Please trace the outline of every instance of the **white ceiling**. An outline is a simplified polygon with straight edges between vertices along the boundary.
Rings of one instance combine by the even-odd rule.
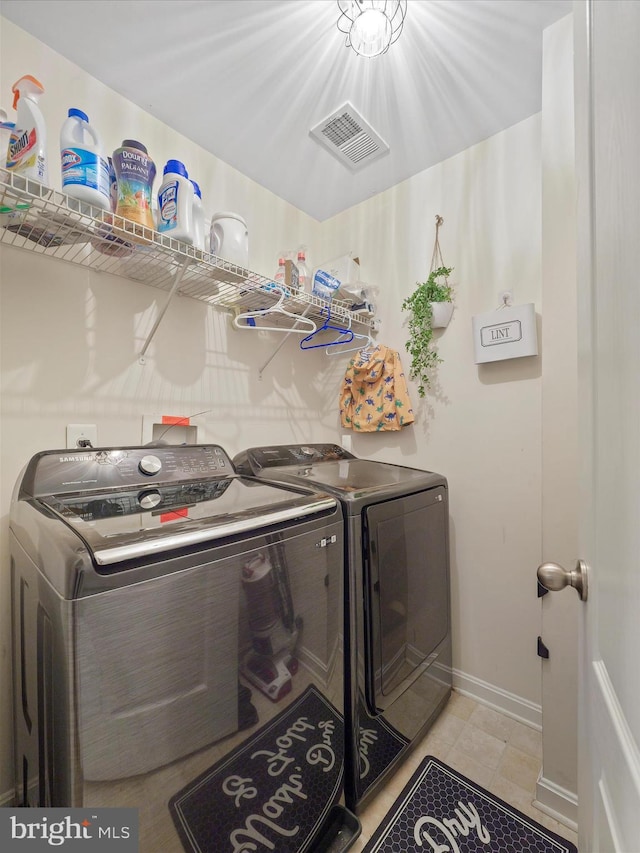
[[[386,55],[366,60],[344,46],[344,35],[337,30],[338,7],[332,0],[31,0],[0,0],[0,13],[121,94],[274,193],[321,221],[443,160],[541,110],[542,29],[571,11],[571,0],[409,0],[403,33]],[[308,131],[348,100],[390,147],[390,152],[355,174],[309,137]]]

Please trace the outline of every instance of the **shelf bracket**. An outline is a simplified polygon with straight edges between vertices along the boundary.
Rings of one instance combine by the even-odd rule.
[[[169,306],[191,261],[191,258],[185,258],[181,266],[175,273],[175,278],[168,297],[162,309],[158,315],[139,355],[139,363],[143,365],[146,364],[145,355],[151,341],[164,317]]]
[[[285,333],[283,338],[267,360],[258,370],[258,378],[261,382],[263,372],[275,357],[295,329],[299,321],[297,319],[293,326],[293,328]],[[305,318],[312,307],[310,303],[305,309],[300,316],[300,319]]]

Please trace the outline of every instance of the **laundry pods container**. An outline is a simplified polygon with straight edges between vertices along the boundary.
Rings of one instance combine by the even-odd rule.
[[[158,193],[158,220],[157,227],[159,232],[189,244],[193,244],[193,223],[194,189],[192,182],[188,179],[188,173],[183,163],[171,158],[164,167],[163,180]]]
[[[231,212],[220,212],[213,215],[210,228],[210,253],[244,268],[248,267],[248,232],[246,223],[241,215]]]

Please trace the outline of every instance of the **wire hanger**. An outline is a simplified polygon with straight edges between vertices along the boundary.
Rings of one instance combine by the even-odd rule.
[[[354,332],[348,327],[346,328],[334,325],[330,323],[331,317],[331,311],[329,306],[324,306],[321,310],[321,315],[326,317],[324,324],[308,335],[300,341],[300,348],[304,350],[308,349],[324,347],[330,347],[351,342],[354,338]],[[338,338],[332,341],[325,341],[321,343],[312,343],[313,339],[319,334],[325,331],[336,331],[342,336],[347,336]]]
[[[308,335],[309,331],[313,334],[317,329],[316,323],[308,317],[288,311],[282,306],[286,295],[285,291],[280,290],[280,299],[273,305],[263,309],[251,310],[235,315],[233,319],[234,326],[239,329],[261,331],[274,331],[284,333],[295,333]],[[244,323],[238,322],[244,320],[253,320],[262,319],[271,314],[282,315],[295,321],[292,327],[258,325],[254,322]]]

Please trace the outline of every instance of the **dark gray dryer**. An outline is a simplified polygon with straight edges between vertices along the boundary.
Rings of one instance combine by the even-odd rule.
[[[125,806],[139,808],[141,853],[181,849],[220,853],[259,843],[261,848],[296,853],[326,850],[332,832],[358,831],[343,809],[342,549],[343,521],[336,498],[304,488],[270,484],[236,474],[227,454],[218,445],[201,445],[46,451],[32,458],[16,485],[10,520],[14,625],[16,794],[19,805],[72,807]]]
[[[348,808],[358,811],[438,717],[451,692],[451,659],[448,511],[448,485],[443,475],[398,465],[360,459],[334,444],[254,447],[234,457],[236,469],[268,481],[306,486],[335,496],[341,503],[346,527],[345,550],[347,609],[345,672],[346,681],[345,704],[347,743],[346,792]]]

